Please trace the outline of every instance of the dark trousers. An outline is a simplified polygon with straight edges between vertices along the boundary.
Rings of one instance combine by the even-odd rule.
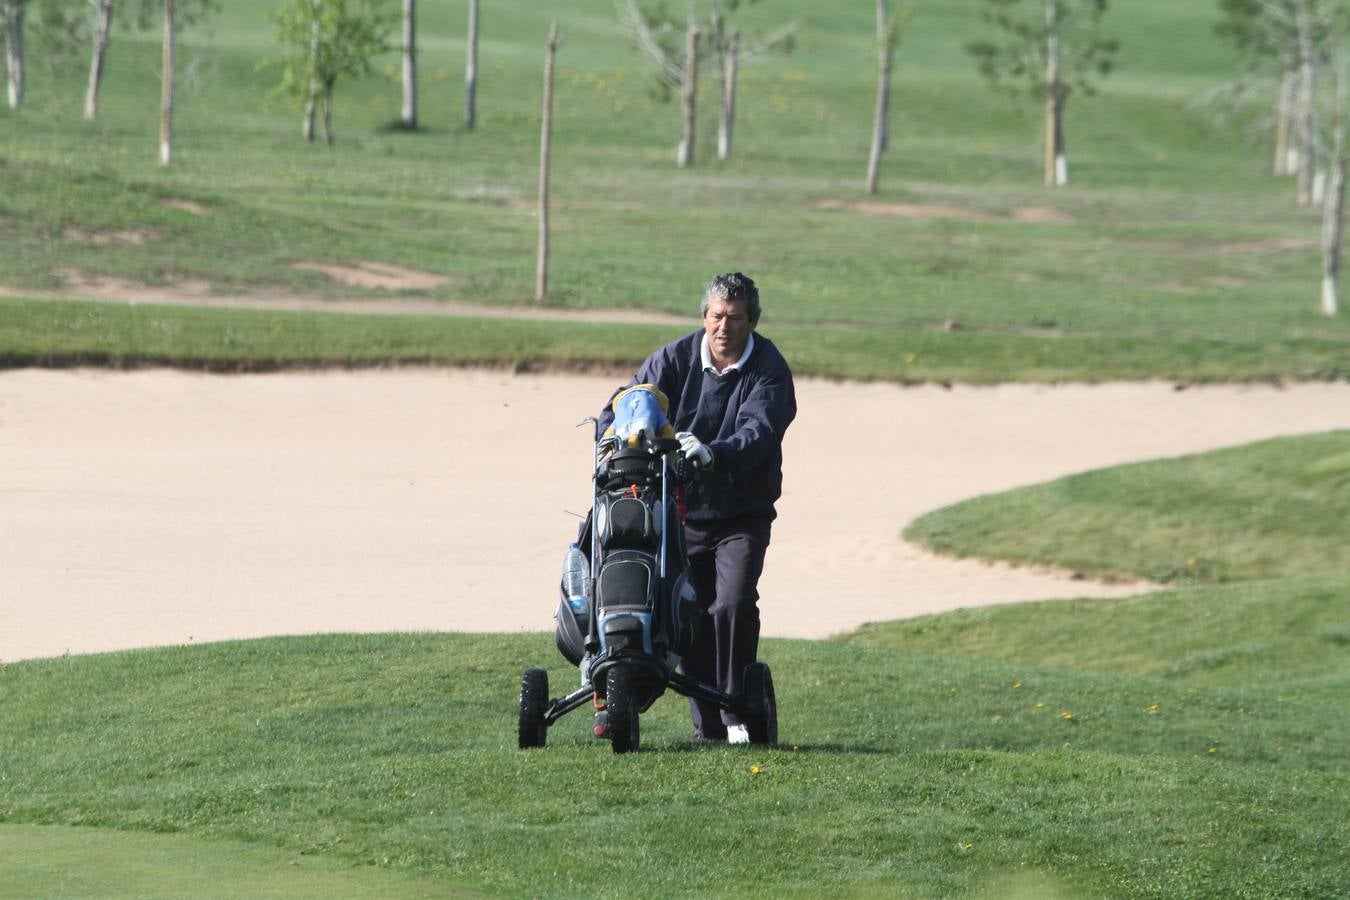
[[[770,538],[771,518],[762,516],[707,522],[686,522],[685,533],[692,580],[698,596],[700,611],[694,645],[682,662],[686,674],[725,693],[740,693],[745,666],[756,660],[760,628],[757,586]],[[727,725],[742,724],[737,717],[713,704],[690,698],[695,733],[707,739],[725,738]]]

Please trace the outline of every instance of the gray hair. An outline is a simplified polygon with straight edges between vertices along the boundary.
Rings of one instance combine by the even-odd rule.
[[[730,302],[746,301],[748,318],[751,323],[757,322],[761,312],[759,293],[754,281],[748,276],[738,271],[714,277],[708,284],[704,292],[701,304],[701,316],[706,317],[711,299],[719,299]]]

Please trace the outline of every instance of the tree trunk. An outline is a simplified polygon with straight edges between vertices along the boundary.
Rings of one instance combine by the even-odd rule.
[[[677,154],[677,166],[682,167],[690,167],[694,161],[698,56],[699,29],[691,22],[687,30],[682,95],[682,135]]]
[[[868,165],[866,187],[868,195],[877,194],[880,160],[886,147],[891,65],[895,32],[887,20],[885,0],[876,0],[877,42],[879,56],[877,93],[874,111],[874,126]]]
[[[1346,155],[1344,110],[1347,92],[1344,73],[1338,51],[1333,47],[1329,68],[1334,88],[1335,104],[1333,108],[1331,128],[1332,138],[1330,185],[1324,196],[1322,240],[1323,273],[1321,295],[1321,311],[1329,317],[1338,313],[1338,284],[1344,213],[1347,162]]]
[[[26,10],[24,5],[16,0],[6,0],[3,13],[6,36],[6,64],[8,80],[8,100],[10,108],[17,109],[23,104],[25,90],[25,59],[24,34]]]
[[[740,47],[740,33],[738,29],[731,36],[723,70],[722,98],[719,123],[718,146],[718,158],[724,161],[730,157],[732,149],[735,111],[736,85]]]
[[[539,223],[535,299],[541,301],[547,296],[547,285],[549,238],[549,176],[551,141],[551,118],[553,97],[554,63],[558,42],[558,29],[556,19],[551,25],[546,51],[541,131],[538,210]]]
[[[1291,146],[1289,141],[1290,123],[1293,107],[1293,98],[1297,82],[1297,74],[1292,71],[1285,71],[1282,76],[1278,92],[1277,102],[1275,144],[1273,174],[1277,176],[1285,176],[1293,173],[1295,166],[1292,162]]]
[[[416,0],[403,0],[403,52],[402,75],[403,94],[402,101],[402,128],[409,130],[415,130],[417,126],[417,81],[416,58]]]
[[[1314,65],[1311,29],[1306,6],[1300,3],[1297,13],[1297,23],[1300,63],[1299,106],[1298,119],[1299,160],[1297,193],[1297,204],[1308,205],[1312,204],[1313,182],[1315,167],[1315,132],[1314,123],[1315,111],[1314,92],[1316,75]]]
[[[1323,208],[1323,273],[1321,299],[1321,311],[1329,317],[1338,313],[1338,290],[1339,267],[1343,227],[1347,163],[1343,154],[1342,141],[1338,135],[1336,157],[1331,170],[1331,186],[1326,192]]]
[[[174,95],[174,62],[175,36],[174,17],[176,0],[164,0],[164,23],[162,73],[161,117],[160,126],[160,163],[166,166],[170,164],[172,156],[172,122]]]
[[[308,86],[302,126],[302,134],[305,141],[312,144],[315,137],[315,118],[322,87],[317,77],[317,62],[320,54],[322,34],[320,19],[323,7],[323,0],[313,0],[313,18],[311,34],[310,53],[311,76]]]
[[[893,40],[893,35],[889,34],[887,10],[883,0],[877,0],[876,7],[876,32],[879,43],[884,45],[887,40]],[[884,114],[881,126],[880,152],[884,153],[889,147],[889,126],[888,115]],[[885,95],[886,110],[888,114],[889,101],[891,56],[889,53],[883,62],[886,68],[885,79]],[[882,100],[879,95],[878,101]]]
[[[1067,159],[1065,151],[1063,126],[1064,92],[1060,70],[1060,41],[1058,29],[1057,0],[1045,0],[1045,14],[1047,41],[1046,103],[1044,181],[1047,186],[1061,186],[1067,183]]]
[[[98,99],[104,68],[115,0],[99,0],[88,84],[83,115],[85,120],[92,121],[96,119],[98,110]]]
[[[475,126],[478,41],[478,20],[479,4],[478,0],[469,0],[468,34],[466,64],[465,127],[471,131]]]
[[[323,126],[326,145],[332,147],[335,142],[335,136],[332,125],[334,81],[330,79],[324,82],[322,97]]]

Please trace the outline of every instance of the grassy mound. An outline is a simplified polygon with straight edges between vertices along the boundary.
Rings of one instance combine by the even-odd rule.
[[[1127,573],[1163,582],[1208,583],[1320,573],[1350,572],[1350,542],[1346,541],[1345,523],[1350,521],[1350,430],[1277,439],[1220,451],[1089,472],[1044,484],[977,498],[923,515],[906,529],[905,537],[945,553],[1029,563],[1057,564],[1096,574]]]
[[[865,626],[843,640],[915,652],[1014,661],[1058,668],[1147,676],[1169,682],[1237,688],[1256,683],[1297,686],[1299,691],[1344,687],[1350,664],[1350,576],[1339,574],[1170,590],[1124,601],[1098,600],[1055,601],[979,608]]]

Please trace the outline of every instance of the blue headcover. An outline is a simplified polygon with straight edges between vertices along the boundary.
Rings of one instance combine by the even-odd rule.
[[[612,405],[615,416],[614,423],[606,432],[606,436],[613,435],[619,437],[627,446],[636,446],[640,435],[645,433],[649,441],[658,437],[674,437],[674,430],[666,416],[668,401],[662,392],[652,384],[640,384],[627,389],[614,398]]]

